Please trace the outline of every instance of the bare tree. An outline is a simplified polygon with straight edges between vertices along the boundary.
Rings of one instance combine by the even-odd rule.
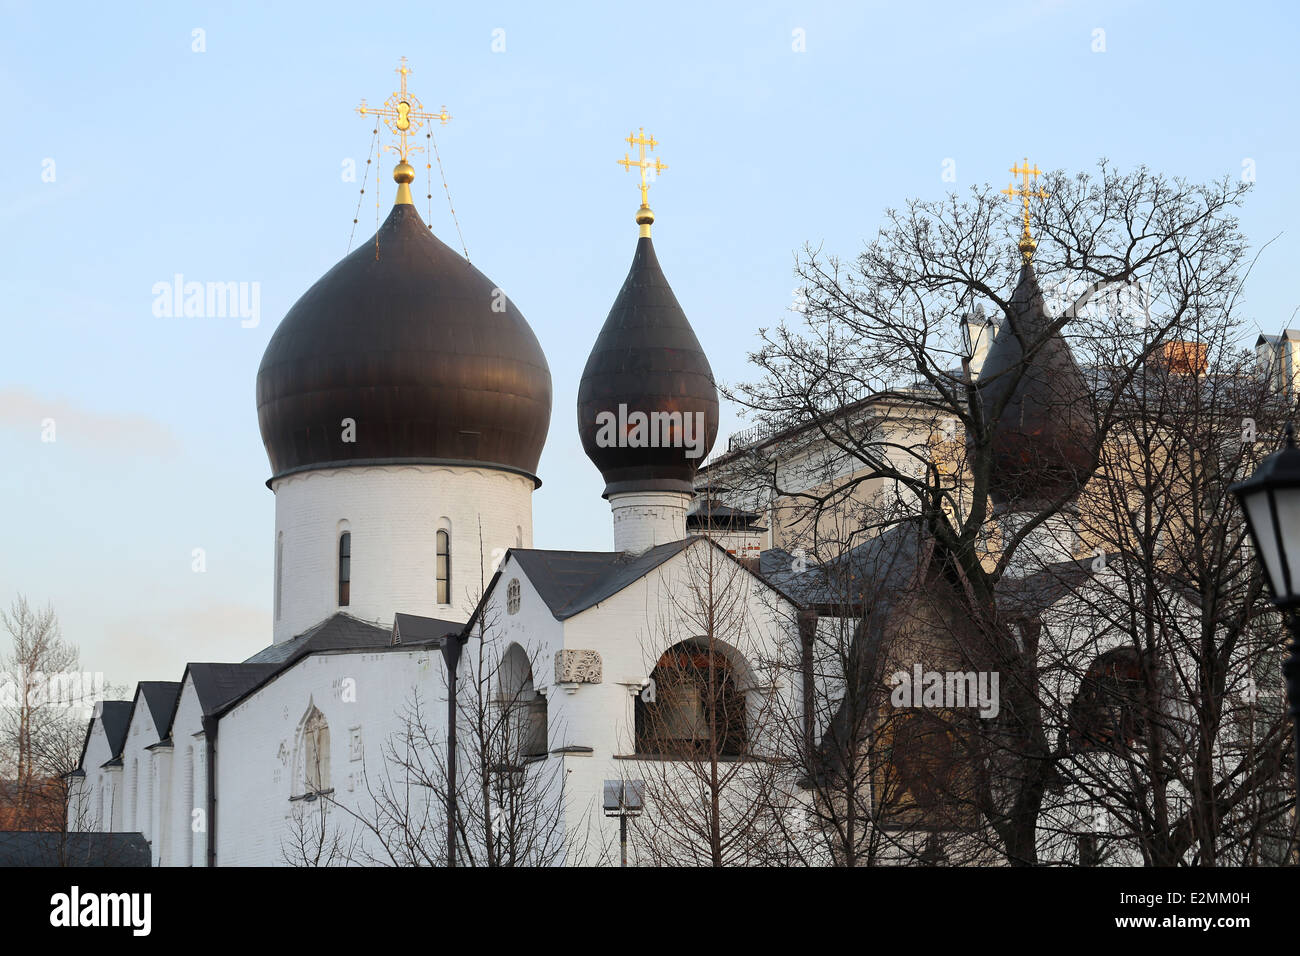
[[[473,641],[466,669],[459,682],[457,707],[456,828],[457,866],[543,866],[561,863],[570,849],[566,841],[560,763],[548,756],[545,699],[537,693],[532,680],[534,658],[515,643],[503,649],[490,637],[493,628],[485,622]],[[447,775],[446,722],[436,719],[424,692],[415,687],[408,695],[398,729],[385,744],[379,774],[366,776],[367,806],[350,812],[373,839],[359,844],[356,852],[365,862],[404,866],[442,866],[447,862],[446,825],[452,787]]]
[[[1237,505],[1226,488],[1247,474],[1278,442],[1291,403],[1253,357],[1236,350],[1241,328],[1219,316],[1199,316],[1195,324],[1196,343],[1173,349],[1129,380],[1097,473],[1080,502],[1080,530],[1096,553],[1095,573],[1050,620],[1051,639],[1040,642],[1045,710],[1057,732],[1056,751],[1062,794],[1051,802],[1062,808],[1075,803],[1073,819],[1093,822],[1078,833],[1080,862],[1101,862],[1108,847],[1115,858],[1152,865],[1282,863],[1295,853],[1290,733],[1280,672],[1284,631],[1270,611]]]
[[[81,671],[79,649],[63,639],[53,607],[35,608],[20,594],[7,611],[0,609],[0,620],[11,639],[10,649],[0,657],[0,692],[5,698],[0,704],[0,780],[6,781],[2,794],[8,829],[67,830],[71,821],[74,830],[85,823],[86,808],[73,799],[79,792],[79,778],[74,777],[85,732],[85,721],[100,691]]]
[[[777,703],[783,692],[755,634],[759,626],[750,599],[754,585],[752,574],[716,546],[686,549],[684,571],[656,589],[664,603],[650,621],[642,650],[651,666],[649,681],[634,703],[634,755],[624,777],[643,781],[646,812],[634,822],[634,858],[639,865],[750,865],[785,861],[791,850],[785,844],[785,819],[798,808],[791,768],[781,765],[776,721],[785,708]]]
[[[1143,169],[1121,174],[1103,161],[1096,176],[1050,173],[1043,184],[1051,198],[1034,207],[1020,244],[1023,257],[1015,253],[1013,212],[989,186],[936,202],[911,201],[903,211],[888,211],[886,225],[852,264],[807,248],[797,264],[805,299],[798,324],[760,330],[762,345],[751,357],[759,377],[728,392],[771,433],[800,426],[828,452],[828,481],[796,484],[761,448],[751,456],[750,471],[787,510],[799,510],[814,537],[811,554],[820,561],[819,520],[855,495],[892,494],[926,530],[933,563],[973,627],[957,630],[949,648],[965,669],[994,671],[1002,675],[999,717],[969,725],[962,750],[976,755],[975,800],[1006,860],[1019,865],[1037,862],[1037,829],[1044,796],[1055,782],[1050,738],[1041,703],[1036,641],[1000,610],[1000,585],[1028,540],[1065,510],[1097,467],[1101,447],[1121,414],[1122,396],[1151,358],[1203,316],[1233,318],[1244,244],[1233,213],[1247,186],[1227,181],[1196,186]],[[995,520],[988,492],[1007,467],[1001,419],[1020,383],[1033,375],[1039,357],[1056,358],[1064,336],[1085,368],[1103,364],[1116,372],[1107,389],[1062,395],[1044,414],[1085,421],[1095,440],[1070,451],[1074,481],[1011,522]],[[979,308],[1020,344],[1021,361],[998,372],[1002,384],[992,390],[971,371],[967,319]],[[1117,322],[1114,309],[1088,308],[1117,290],[1116,303],[1137,301],[1140,321]],[[944,467],[935,453],[936,437],[956,434],[960,446],[958,466]],[[1040,328],[1026,329],[1024,319],[1047,292],[1047,322]]]

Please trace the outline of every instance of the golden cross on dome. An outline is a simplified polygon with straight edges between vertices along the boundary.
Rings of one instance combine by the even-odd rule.
[[[639,160],[631,160],[629,154],[625,153],[624,158],[616,162],[628,169],[635,167],[639,168],[641,176],[640,186],[642,199],[642,206],[648,206],[648,194],[649,182],[647,176],[647,170],[652,170],[654,175],[669,167],[656,158],[651,163],[646,156],[646,149],[648,146],[652,152],[659,143],[651,136],[647,138],[644,133],[644,128],[640,128],[640,135],[630,134],[625,141],[631,146],[637,146],[639,150]]]
[[[406,57],[402,57],[400,66],[396,71],[400,76],[400,90],[392,93],[382,107],[369,107],[363,98],[357,110],[361,115],[376,115],[382,117],[390,130],[399,138],[400,147],[385,146],[384,149],[398,152],[403,163],[410,152],[422,151],[422,147],[408,147],[408,137],[412,135],[427,122],[437,118],[444,126],[451,118],[445,106],[437,113],[426,112],[420,100],[407,91],[407,76],[412,72],[406,62]]]
[[[631,134],[625,139],[629,146],[639,147],[639,160],[632,160],[628,153],[617,163],[627,169],[638,168],[640,173],[641,207],[635,219],[640,226],[640,235],[648,238],[650,234],[650,226],[654,220],[654,216],[648,205],[649,180],[668,167],[657,158],[652,161],[648,160],[646,154],[647,146],[652,152],[659,143],[651,136],[646,138],[644,128],[640,128],[640,134]],[[647,177],[647,170],[652,174]]]
[[[1037,244],[1030,234],[1030,198],[1044,199],[1051,195],[1037,186],[1036,179],[1043,172],[1035,166],[1031,168],[1026,157],[1023,166],[1013,166],[1010,170],[1013,176],[1021,177],[1021,185],[1017,186],[1014,182],[1000,192],[1014,198],[1019,197],[1023,203],[1023,231],[1019,247],[1026,262],[1031,258]]]

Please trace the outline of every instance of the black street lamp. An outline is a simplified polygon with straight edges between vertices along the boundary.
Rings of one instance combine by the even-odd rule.
[[[1242,506],[1249,532],[1272,593],[1274,606],[1278,608],[1287,624],[1292,640],[1290,655],[1281,667],[1286,678],[1291,717],[1296,726],[1296,783],[1300,786],[1300,449],[1296,445],[1293,426],[1288,422],[1284,447],[1266,458],[1249,478],[1230,487]]]

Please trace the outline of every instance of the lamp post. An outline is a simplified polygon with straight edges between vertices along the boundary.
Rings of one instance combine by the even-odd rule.
[[[1287,423],[1284,448],[1267,457],[1250,477],[1228,488],[1238,499],[1245,515],[1247,527],[1273,596],[1272,602],[1282,614],[1292,639],[1290,655],[1281,667],[1286,678],[1290,713],[1296,726],[1296,781],[1300,786],[1300,449],[1296,446],[1293,424]]]
[[[627,819],[638,816],[644,811],[644,780],[604,780],[603,805],[605,816],[610,817],[617,816],[620,820],[620,866],[627,867]]]

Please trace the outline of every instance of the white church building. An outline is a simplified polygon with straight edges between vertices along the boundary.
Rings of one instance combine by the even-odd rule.
[[[584,447],[605,478],[614,538],[611,552],[547,551],[533,547],[532,494],[552,412],[548,361],[523,316],[495,283],[431,234],[411,202],[412,167],[396,166],[397,202],[375,237],[335,265],[289,310],[269,341],[257,378],[258,419],[273,474],[266,483],[275,496],[273,629],[269,646],[244,662],[192,662],[176,682],[141,682],[132,701],[104,701],[88,727],[69,824],[73,830],[138,831],[151,843],[153,865],[186,866],[352,863],[442,864],[446,853],[449,652],[457,648],[458,854],[484,854],[489,841],[513,863],[618,863],[619,818],[606,815],[606,791],[625,795],[626,810],[652,800],[638,764],[707,751],[701,716],[712,700],[728,706],[726,758],[765,746],[744,736],[745,712],[774,707],[797,715],[799,686],[768,671],[798,611],[791,601],[716,542],[686,531],[696,469],[717,437],[718,398],[709,364],[656,259],[649,231],[654,215],[643,201],[633,264],[588,360],[577,414]],[[710,620],[724,593],[732,641]],[[720,685],[707,700],[697,684],[705,671]]]
[[[843,712],[829,650],[847,632],[865,655],[905,630],[904,617],[941,619],[955,608],[915,522],[905,521],[848,552],[842,567],[864,600],[829,593],[830,566],[810,567],[783,548],[777,504],[744,499],[728,476],[730,452],[700,471],[718,435],[718,394],[708,360],[655,257],[644,177],[633,263],[592,349],[578,389],[577,423],[584,450],[604,479],[613,546],[607,553],[548,550],[534,546],[531,499],[553,406],[547,359],[523,315],[494,282],[430,233],[411,200],[412,167],[403,159],[395,169],[396,204],[376,235],[325,273],[291,308],[270,338],[257,376],[256,405],[275,498],[273,620],[269,645],[243,662],[190,662],[176,682],[141,681],[131,700],[101,702],[88,726],[69,811],[69,830],[143,833],[156,866],[325,865],[446,865],[596,865],[720,862],[775,862],[805,836],[813,786],[795,758],[820,748]],[[1087,387],[1059,332],[1047,341],[1001,421],[993,494],[1013,524],[1020,508],[1073,487],[1089,438],[1084,423],[1035,411],[1033,388]],[[1097,657],[1111,678],[1129,665],[1117,648],[1054,624],[1051,612],[1103,583],[1088,572],[1067,515],[1045,525],[1005,589],[1052,596],[1032,611],[1066,671]],[[1097,826],[1068,794],[1047,810],[1061,839],[1043,844],[1044,858],[1078,860]],[[1027,253],[1008,320],[1032,337],[1049,325]],[[1021,360],[1016,335],[997,334],[972,364],[996,370]],[[811,454],[806,437],[758,441],[779,471],[783,456]],[[728,821],[711,829],[698,815],[714,797]],[[1057,693],[1066,703],[1079,693],[1065,681]]]

